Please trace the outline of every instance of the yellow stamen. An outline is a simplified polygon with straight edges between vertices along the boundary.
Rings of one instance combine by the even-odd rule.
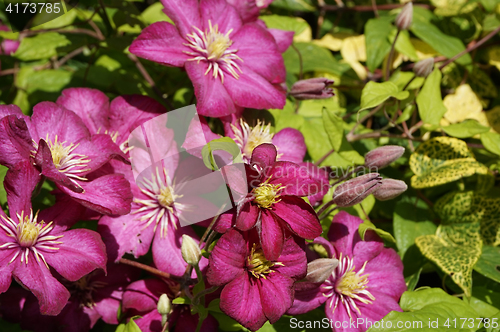
[[[274,266],[285,266],[279,262],[272,262],[267,260],[264,255],[262,249],[255,244],[254,243],[250,254],[248,258],[248,268],[250,272],[254,277],[258,278],[262,277],[262,278],[266,279],[265,275],[271,273],[276,272],[270,268]]]
[[[285,187],[280,184],[274,185],[267,183],[271,179],[269,178],[264,182],[257,187],[253,189],[254,201],[256,203],[263,208],[270,208],[274,204],[280,201],[278,192]]]

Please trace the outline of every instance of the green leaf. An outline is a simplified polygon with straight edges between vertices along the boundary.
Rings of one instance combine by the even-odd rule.
[[[271,6],[279,8],[282,8],[291,11],[302,11],[311,12],[316,10],[316,9],[309,0],[276,0],[272,2]]]
[[[485,148],[491,152],[500,155],[500,134],[491,132],[488,132],[481,134],[481,141]]]
[[[418,61],[418,56],[416,52],[415,48],[411,42],[409,32],[406,30],[401,30],[395,45],[395,49],[400,53],[406,56],[413,61]],[[398,30],[393,29],[389,37],[391,42],[392,43]]]
[[[7,201],[7,197],[5,189],[3,184],[5,176],[8,170],[8,168],[2,165],[0,165],[0,184],[1,182],[0,189],[0,205],[4,205]]]
[[[420,116],[423,122],[435,125],[438,125],[442,117],[448,111],[444,105],[441,94],[440,85],[442,75],[439,69],[434,69],[432,73],[426,79],[422,89],[416,99]]]
[[[409,91],[400,91],[396,84],[389,82],[378,83],[370,80],[362,90],[361,100],[360,111],[365,109],[372,108],[381,104],[385,101],[391,97],[401,100],[406,99],[409,95]]]
[[[474,267],[474,270],[491,279],[496,281],[500,283],[500,248],[491,246],[483,246],[482,253],[478,261]]]
[[[212,316],[218,321],[220,330],[225,331],[240,331],[243,329],[242,325],[237,322],[236,321],[225,314],[213,311],[211,311],[210,314]]]
[[[411,169],[415,174],[411,179],[411,183],[414,188],[426,188],[441,185],[447,183],[476,174],[486,175],[491,174],[488,168],[475,160],[474,156],[464,141],[455,138],[447,137],[438,137],[427,141],[420,145],[411,156],[409,164]]]
[[[173,21],[162,11],[163,7],[163,5],[159,2],[155,2],[147,8],[141,13],[139,17],[145,24],[150,25],[156,22],[163,21],[169,22],[173,24]]]
[[[209,142],[203,147],[202,152],[203,161],[206,167],[210,169],[215,170],[219,169],[219,168],[215,161],[213,154],[214,151],[223,151],[227,152],[232,155],[233,161],[237,163],[241,163],[242,161],[241,151],[234,141],[229,137],[221,137],[223,138],[215,139]]]
[[[405,281],[407,286],[407,290],[411,291],[415,290],[416,287],[420,278],[420,275],[423,269],[422,266],[420,269],[409,277],[405,278]]]
[[[431,12],[418,6],[414,6],[413,21],[410,30],[419,38],[428,44],[438,52],[448,58],[451,58],[457,54],[465,50],[465,46],[460,39],[445,34],[438,29],[431,21],[436,21],[437,19]],[[456,60],[457,63],[464,65],[472,64],[472,57],[467,53]]]
[[[376,232],[384,241],[395,243],[396,241],[393,236],[389,233],[383,230],[378,228],[372,223],[368,220],[364,220],[364,221],[359,227],[358,231],[362,240],[364,240],[365,235],[367,230],[372,230]]]
[[[189,298],[185,297],[178,297],[173,300],[172,301],[173,304],[190,304],[191,302],[191,300]]]
[[[472,308],[474,308],[476,312],[481,313],[481,317],[490,317],[496,314],[500,314],[500,292],[489,289],[483,286],[474,286],[470,304]]]
[[[476,120],[469,120],[464,121],[460,123],[450,125],[442,128],[448,135],[460,138],[466,138],[471,137],[477,134],[488,132],[491,128],[480,125]]]
[[[474,328],[461,328],[462,322],[459,318],[471,318],[473,319],[481,317],[467,303],[453,296],[447,294],[442,289],[434,288],[414,291],[408,291],[403,294],[400,301],[400,306],[403,312],[393,311],[383,318],[385,324],[379,328],[371,327],[367,332],[388,332],[392,331],[423,332],[450,331],[462,332],[469,331],[475,331],[477,327],[477,322]],[[457,325],[453,326],[453,319],[456,319]],[[388,322],[391,322],[392,327],[388,327]],[[449,326],[443,325],[448,322]]]
[[[46,33],[42,33],[33,37],[23,38],[18,49],[14,55],[18,59],[24,61],[30,61],[50,58],[57,55],[57,48],[69,45],[71,42],[64,35],[53,32]]]
[[[381,65],[384,59],[390,51],[391,45],[388,38],[394,27],[386,17],[380,17],[382,18],[371,19],[367,21],[364,31],[365,31],[366,51],[367,55],[366,64],[369,70],[372,72]]]
[[[291,101],[287,99],[285,106],[282,110],[276,109],[270,109],[269,111],[273,116],[275,120],[275,132],[279,132],[281,130],[285,128],[290,128],[299,129],[302,125],[305,119],[300,115],[295,113],[294,107]]]
[[[134,319],[141,318],[141,316],[135,316],[131,318],[127,324],[123,323],[119,325],[118,326],[115,332],[141,332],[141,330],[138,326],[134,321]]]
[[[260,16],[259,19],[263,20],[268,28],[272,29],[276,29],[288,31],[294,31],[296,36],[306,30],[309,26],[307,22],[301,18],[297,17],[292,17],[276,15],[266,15],[264,16]]]
[[[325,108],[323,110],[323,119],[325,131],[326,131],[332,146],[335,151],[339,151],[340,147],[341,147],[344,136],[343,122],[342,118],[338,117],[337,115]]]

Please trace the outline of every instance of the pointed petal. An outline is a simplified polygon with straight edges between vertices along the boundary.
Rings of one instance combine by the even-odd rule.
[[[267,209],[263,210],[261,216],[261,226],[260,239],[263,251],[266,258],[271,261],[278,261],[278,259],[283,250],[284,242],[284,231],[281,224],[283,222],[271,212]]]
[[[118,145],[114,143],[110,136],[106,134],[95,134],[90,141],[84,140],[80,141],[74,152],[76,154],[80,154],[86,156],[89,161],[85,166],[89,170],[79,173],[80,176],[84,176],[89,173],[95,171],[112,159],[115,158],[125,162],[125,163],[129,163],[127,157],[119,147]]]
[[[328,171],[324,167],[320,167],[316,166],[311,162],[303,162],[298,164],[302,167],[306,167],[312,179],[316,180],[319,184],[320,189],[317,193],[307,196],[312,206],[315,206],[317,203],[322,201],[324,196],[328,191],[330,187]]]
[[[282,275],[288,277],[298,280],[304,278],[307,273],[307,263],[306,254],[304,250],[294,241],[293,237],[289,237],[285,242],[283,250],[278,260],[283,266],[276,265],[273,269],[278,272]]]
[[[220,309],[230,317],[234,319],[247,328],[253,331],[258,330],[265,323],[267,319],[264,314],[261,302],[261,298],[258,287],[250,281],[250,277],[248,273],[244,273],[225,286],[221,293]]]
[[[211,71],[205,75],[208,67],[207,63],[203,61],[198,63],[194,61],[190,61],[185,64],[185,68],[193,84],[197,101],[197,111],[199,115],[214,117],[222,117],[236,112],[235,104],[226,90],[228,83],[222,84],[219,77],[215,78],[213,76],[213,72]],[[224,75],[225,81],[230,75]]]
[[[270,273],[266,279],[260,278],[258,284],[263,311],[272,325],[292,306],[294,293],[293,288],[294,280],[278,273]]]
[[[328,299],[323,295],[320,288],[321,284],[312,283],[308,282],[299,282],[295,284],[295,292],[294,301],[292,306],[287,312],[287,314],[292,315],[296,315],[305,313],[310,311],[318,307]]]
[[[164,7],[165,14],[173,21],[177,29],[179,29],[180,35],[183,37],[188,34],[192,33],[193,27],[194,26],[201,28],[201,20],[200,18],[198,0],[163,0],[161,1]]]
[[[102,214],[113,215],[123,215],[130,212],[132,200],[132,196],[129,183],[122,174],[113,174],[100,177],[90,182],[79,182],[80,186],[84,189],[84,193],[76,193],[64,187],[58,187],[63,191],[85,207],[96,211]]]
[[[223,285],[235,279],[245,272],[246,258],[247,250],[246,243],[241,234],[233,228],[221,237],[213,249],[209,259],[209,268],[207,274],[207,280],[212,285]]]
[[[282,191],[282,195],[307,196],[315,193],[320,190],[320,183],[311,177],[307,168],[301,166],[295,163],[286,161],[279,161],[274,164],[272,169],[268,173],[271,178],[269,184],[280,184],[287,187]]]
[[[239,211],[236,221],[235,227],[243,231],[246,231],[254,227],[258,219],[261,210],[258,206],[251,203],[252,202],[246,202]]]
[[[276,147],[280,155],[279,159],[281,160],[294,162],[295,163],[299,163],[303,161],[307,149],[305,143],[304,137],[301,132],[295,129],[291,128],[284,128],[274,135],[272,142]]]
[[[234,40],[235,33],[239,30],[242,25],[241,20],[235,8],[231,6],[224,0],[200,0],[200,13],[203,25],[203,30],[209,30],[209,20],[212,26],[218,25],[218,31],[225,35],[231,28],[234,31],[228,36]]]
[[[220,215],[214,226],[214,230],[215,230],[219,233],[225,233],[235,225],[236,221],[236,209],[234,208]]]
[[[9,264],[9,263],[16,252],[16,250],[0,250],[0,294],[5,292],[8,290],[11,283],[12,275],[12,271],[14,267],[14,264]],[[0,232],[0,239],[1,243],[5,243],[11,239],[11,238],[4,234],[4,232]],[[0,222],[4,222],[1,219]]]
[[[123,295],[122,302],[124,309],[134,309],[140,312],[156,311],[157,301],[161,294],[169,292],[169,288],[166,283],[158,279],[144,279],[132,283],[129,285]]]
[[[69,228],[73,225],[80,220],[86,220],[84,216],[87,210],[87,209],[77,202],[72,199],[67,195],[62,193],[55,194],[56,197],[56,201],[54,205],[39,212],[39,220],[43,220],[47,222],[53,221],[55,225],[54,226],[54,231],[58,229],[65,230]]]
[[[276,160],[277,154],[276,148],[273,144],[265,143],[261,144],[254,149],[252,153],[251,162],[250,160],[251,165],[257,164],[261,170],[264,170],[264,174],[268,174]]]
[[[261,76],[271,83],[281,83],[285,81],[286,73],[283,58],[278,49],[275,39],[271,33],[256,23],[250,23],[244,25],[232,38],[234,42],[232,46],[239,51],[237,55],[243,59],[245,65],[249,67],[252,71]]]
[[[18,117],[22,117],[23,115],[22,111],[17,105],[11,104],[9,105],[0,105],[0,119],[6,116],[11,115],[15,115]]]
[[[34,150],[32,139],[25,120],[21,117],[14,115],[8,115],[0,119],[0,164],[4,165],[10,168],[19,162],[30,158],[31,150]]]
[[[121,292],[116,291],[112,293],[109,297],[101,299],[95,302],[95,306],[93,309],[101,316],[103,321],[109,324],[117,325],[118,323],[117,313],[119,312],[121,303],[120,298]]]
[[[336,256],[335,250],[331,243],[331,242],[320,236],[316,238],[315,238],[313,242],[313,243],[322,245],[325,249],[327,253],[328,257],[328,258],[332,258]]]
[[[385,317],[389,312],[393,311],[397,311],[402,312],[402,310],[398,304],[399,297],[397,300],[393,298],[384,292],[377,289],[372,289],[374,290],[370,290],[375,299],[371,304],[365,304],[357,301],[357,305],[361,312],[361,316],[365,318],[365,320],[371,321],[373,323],[378,321]]]
[[[399,256],[393,249],[387,248],[383,248],[381,252],[367,263],[365,269],[366,273],[369,274],[369,290],[376,290],[379,292],[391,297],[396,301],[398,301],[403,292],[406,291],[406,285],[403,274],[403,265]],[[354,266],[362,266],[363,262],[356,262],[357,258],[357,254],[355,254],[354,259],[355,259],[354,264],[360,264]]]
[[[343,254],[351,257],[353,256],[354,244],[361,240],[358,231],[359,225],[364,222],[360,218],[353,216],[348,213],[344,211],[340,211],[339,213],[334,216],[330,229],[328,233],[328,237],[335,247],[338,252],[342,252]]]
[[[268,29],[269,33],[273,36],[276,42],[278,50],[280,53],[284,53],[293,42],[294,31],[287,31],[276,29]]]
[[[41,260],[37,261],[31,251],[28,260],[29,264],[21,263],[19,258],[15,260],[16,264],[13,273],[16,278],[21,282],[23,286],[30,290],[37,298],[40,306],[40,310],[43,315],[49,315],[54,316],[59,314],[66,304],[70,296],[69,291],[58,281],[54,278],[48,269]]]
[[[281,201],[273,205],[274,213],[286,222],[295,233],[299,236],[306,239],[313,239],[321,235],[322,231],[322,228],[316,213],[312,207],[301,198],[294,196],[281,196]]]
[[[98,133],[99,129],[102,132],[109,128],[109,99],[104,93],[96,89],[84,88],[69,88],[62,91],[61,96],[58,98],[56,103],[77,114],[82,120],[92,134]]]
[[[67,110],[61,106],[51,102],[41,102],[34,106],[33,110],[33,114],[31,118],[33,125],[39,137],[33,137],[35,140],[40,139],[46,139],[48,133],[48,138],[54,143],[56,134],[59,142],[75,143],[84,138],[90,138],[90,133],[89,131],[83,122],[74,112]]]
[[[167,22],[156,22],[145,28],[138,37],[134,40],[128,50],[133,54],[145,59],[176,67],[183,67],[185,63],[188,59],[194,57],[184,53],[192,50],[183,44],[187,41],[179,36],[179,33],[173,25]]]
[[[238,79],[227,73],[224,78],[224,86],[230,96],[236,105],[247,108],[264,109],[274,108],[281,109],[285,106],[286,95],[277,89],[268,81],[263,77],[251,69],[246,63],[244,64],[238,64],[242,72],[238,75],[240,75]]]
[[[25,216],[30,214],[32,206],[31,201],[32,193],[41,179],[39,172],[33,167],[29,161],[24,160],[8,170],[4,179],[4,186],[7,193],[7,199],[10,212],[11,215],[24,211]]]

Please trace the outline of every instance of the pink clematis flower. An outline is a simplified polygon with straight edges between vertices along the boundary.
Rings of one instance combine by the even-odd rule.
[[[29,160],[42,174],[55,183],[60,190],[84,206],[103,214],[125,214],[130,211],[131,195],[128,183],[121,174],[110,174],[97,177],[92,174],[113,158],[119,158],[126,162],[126,157],[120,149],[112,140],[109,135],[101,134],[91,135],[81,119],[74,113],[62,107],[50,102],[43,102],[36,105],[33,109],[33,114],[31,118],[25,117],[17,106],[0,106],[0,115],[4,115],[0,122],[0,164],[11,167],[20,161]]]
[[[164,0],[165,13],[174,21],[175,25],[165,22],[157,22],[146,28],[129,48],[130,52],[146,59],[172,66],[185,68],[194,86],[198,113],[205,116],[220,117],[235,113],[240,107],[255,108],[282,108],[285,103],[285,94],[278,86],[285,81],[285,67],[275,39],[267,29],[256,23],[243,24],[236,10],[224,0]]]
[[[284,161],[276,161],[277,153],[276,148],[271,144],[262,144],[254,149],[251,160],[252,167],[248,166],[247,171],[251,191],[249,195],[239,204],[235,227],[243,231],[257,227],[265,257],[270,260],[276,260],[282,252],[286,237],[290,234],[303,238],[313,239],[323,232],[317,216],[313,208],[301,198],[315,193],[320,189],[320,184],[310,176],[309,172],[295,163]]]
[[[20,42],[16,40],[7,39],[3,39],[3,40],[0,44],[0,55],[4,54],[6,55],[10,55],[14,54],[17,50],[20,44]],[[7,25],[3,25],[0,19],[0,31],[10,31],[9,27]]]
[[[31,194],[40,180],[40,174],[25,160],[8,170],[4,181],[10,213],[10,218],[0,208],[0,265],[0,293],[6,292],[11,283],[11,276],[36,296],[39,302],[41,313],[47,315],[58,315],[66,304],[70,296],[70,292],[53,276],[50,267],[66,279],[74,282],[96,269],[105,269],[106,261],[105,247],[98,233],[85,229],[65,230],[56,224],[58,220],[49,220],[44,217],[45,213],[33,213],[31,206]]]
[[[260,10],[267,8],[274,0],[225,0],[230,4],[237,10],[243,22],[251,22],[256,21],[259,15]]]
[[[265,256],[258,242],[258,235],[254,231],[242,233],[232,228],[221,237],[215,246],[210,256],[210,262],[207,274],[207,279],[210,284],[218,286],[225,285],[221,293],[220,307],[223,312],[250,330],[256,331],[268,320],[273,324],[289,309],[293,302],[294,294],[293,286],[295,281],[304,277],[307,271],[305,253],[294,241],[292,237],[286,239],[282,253],[276,259],[268,260]]]
[[[384,248],[383,241],[373,232],[367,232],[363,242],[359,236],[358,227],[363,222],[360,218],[352,216],[345,212],[339,212],[334,218],[328,235],[331,243],[321,237],[314,241],[323,245],[330,257],[339,259],[339,264],[330,277],[322,283],[301,282],[296,284],[296,294],[293,306],[287,313],[292,315],[304,313],[314,309],[326,301],[325,310],[326,316],[334,322],[340,322],[341,327],[336,326],[334,330],[338,332],[363,332],[367,330],[366,324],[357,325],[353,328],[349,323],[360,318],[372,323],[380,320],[391,311],[402,311],[398,304],[399,298],[406,289],[406,285],[403,275],[403,265],[395,250],[388,248]]]
[[[143,332],[161,332],[162,328],[161,324],[162,318],[157,309],[157,305],[159,298],[162,294],[167,294],[171,300],[175,297],[170,288],[165,282],[157,279],[146,279],[134,282],[128,286],[123,296],[122,309],[128,312],[128,316],[140,315],[141,317],[134,320],[135,322]],[[198,323],[198,315],[192,315],[189,311],[189,307],[185,305],[173,305],[173,309],[169,315],[168,320],[169,331],[178,332],[190,332],[195,331]],[[200,332],[210,332],[218,330],[218,322],[210,315],[204,320]]]

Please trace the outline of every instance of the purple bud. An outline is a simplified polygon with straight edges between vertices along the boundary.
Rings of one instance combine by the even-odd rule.
[[[415,64],[413,68],[413,71],[417,77],[426,77],[433,71],[434,65],[434,58],[431,57],[420,61]]]
[[[373,194],[377,200],[383,201],[392,199],[398,196],[407,190],[407,186],[404,181],[388,178],[382,180],[382,184],[373,192]]]
[[[338,260],[333,258],[332,259],[328,258],[319,258],[307,264],[307,272],[306,281],[314,283],[322,283],[331,276],[334,270],[338,265]]]
[[[412,2],[408,2],[402,9],[401,11],[396,18],[395,22],[396,26],[399,30],[407,30],[411,26],[413,15],[413,7]]]
[[[332,97],[334,94],[332,88],[328,88],[329,84],[330,86],[335,81],[324,78],[313,78],[299,81],[294,84],[291,89],[289,93],[291,95],[295,98],[299,100],[310,99],[324,99]]]
[[[365,167],[370,168],[368,169],[374,168],[378,170],[388,166],[393,162],[401,157],[405,151],[404,147],[392,145],[386,145],[388,146],[383,146],[375,149],[369,152],[365,156]]]
[[[359,203],[363,200],[380,186],[382,179],[378,173],[370,173],[355,178],[340,184],[336,188],[333,194],[333,201],[337,206],[342,207],[347,207],[352,206]]]

